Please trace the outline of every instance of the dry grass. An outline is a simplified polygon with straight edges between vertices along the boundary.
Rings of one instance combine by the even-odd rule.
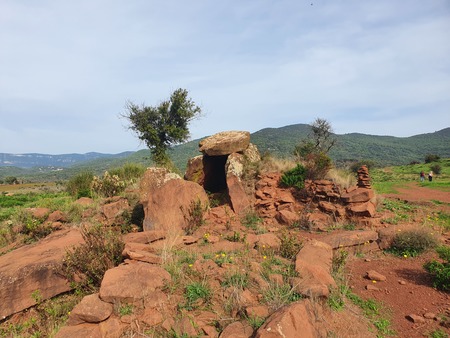
[[[357,182],[356,177],[353,173],[349,173],[346,171],[336,169],[332,169],[327,173],[326,178],[334,182],[341,187],[345,189],[356,185]]]
[[[290,159],[284,159],[276,158],[271,156],[267,156],[269,157],[266,157],[262,160],[262,164],[260,172],[262,173],[273,172],[284,172],[293,168],[296,166],[296,162],[294,160]]]

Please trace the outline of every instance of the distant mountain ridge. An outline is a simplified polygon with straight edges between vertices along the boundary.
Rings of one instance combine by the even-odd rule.
[[[344,134],[336,134],[337,144],[330,152],[330,156],[337,165],[362,160],[371,160],[382,166],[409,164],[413,161],[423,162],[426,154],[435,154],[443,158],[450,158],[450,128],[446,128],[439,131],[407,137],[381,136],[356,133]],[[126,163],[140,163],[146,166],[152,165],[148,148],[134,152],[129,151],[116,154],[106,154],[98,153],[54,155],[38,154],[10,154],[0,153],[0,179],[9,176],[17,176],[29,181],[64,180],[82,171],[90,171],[98,175],[109,169],[121,166]],[[296,124],[278,128],[265,128],[251,134],[251,142],[257,146],[261,154],[268,153],[277,157],[291,157],[295,146],[302,140],[308,137],[311,131],[310,125],[304,124]],[[198,144],[201,139],[197,139],[174,147],[170,150],[169,155],[176,166],[183,172],[186,166],[188,159],[200,155]]]
[[[89,161],[102,158],[107,158],[112,157],[119,158],[128,156],[133,153],[129,151],[116,154],[107,154],[95,152],[91,152],[83,154],[76,153],[55,155],[35,153],[16,154],[8,153],[0,153],[0,166],[13,166],[21,168],[46,167],[68,167],[77,163]]]

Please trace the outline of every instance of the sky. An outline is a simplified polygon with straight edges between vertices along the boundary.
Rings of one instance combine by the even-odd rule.
[[[307,0],[191,0],[76,0],[0,0],[0,152],[60,154],[92,152],[115,153],[145,149],[144,145],[129,128],[128,120],[122,118],[127,102],[156,106],[178,88],[187,89],[192,100],[202,108],[203,116],[190,123],[191,140],[228,130],[246,130],[252,132],[265,128],[275,128],[300,123],[311,124],[317,117],[329,120],[336,134],[357,133],[403,137],[435,132],[450,126],[450,0]]]

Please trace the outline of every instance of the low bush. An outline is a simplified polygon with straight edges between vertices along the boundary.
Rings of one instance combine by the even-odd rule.
[[[306,168],[301,165],[302,164],[296,164],[298,165],[294,168],[285,172],[282,176],[279,183],[281,187],[294,187],[298,189],[300,189],[304,188],[304,182],[307,175],[307,173]]]
[[[102,177],[94,176],[92,182],[92,190],[98,194],[107,197],[111,197],[116,195],[124,191],[127,185],[127,182],[123,180],[117,175],[111,175],[107,170]]]
[[[204,224],[204,214],[208,208],[208,205],[204,205],[200,199],[192,200],[188,208],[184,208],[182,205],[180,208],[183,214],[184,220],[186,221],[185,232],[188,236],[189,235],[193,234],[198,228]]]
[[[414,257],[420,254],[429,249],[436,247],[437,243],[436,239],[430,232],[425,229],[412,229],[397,233],[394,238],[391,244],[389,251],[395,255],[404,256],[409,256]]]
[[[205,280],[201,282],[192,282],[186,286],[184,296],[186,300],[185,308],[190,310],[194,309],[203,304],[206,304],[210,300],[212,296],[212,292]]]
[[[427,271],[433,275],[434,279],[433,285],[437,288],[446,291],[450,291],[450,246],[441,246],[436,249],[440,259],[444,262],[440,262],[435,260],[425,263],[424,267]]]
[[[300,250],[302,246],[302,244],[300,240],[295,236],[294,236],[288,232],[283,232],[280,239],[281,239],[280,250],[280,254],[283,258],[290,259],[294,259]]]
[[[63,262],[62,273],[70,282],[77,284],[78,288],[86,290],[95,291],[99,287],[104,275],[107,270],[120,264],[123,260],[122,253],[124,246],[120,233],[112,230],[108,230],[99,225],[89,226],[81,226],[81,233],[85,243],[67,251]],[[75,282],[81,279],[81,282]]]
[[[76,198],[85,197],[92,197],[92,193],[91,186],[94,176],[91,172],[83,172],[73,177],[67,182],[66,187],[66,191],[72,196]]]
[[[430,170],[433,171],[434,174],[440,174],[442,170],[442,168],[439,164],[435,164],[430,166]]]

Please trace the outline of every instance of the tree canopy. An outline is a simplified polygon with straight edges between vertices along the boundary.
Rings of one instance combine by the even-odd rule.
[[[188,90],[179,88],[173,92],[168,100],[163,101],[156,107],[142,105],[140,106],[128,101],[126,107],[126,112],[123,116],[129,120],[131,124],[129,128],[135,132],[140,140],[144,141],[151,151],[153,161],[159,165],[166,166],[171,163],[167,151],[170,146],[187,141],[190,135],[188,126],[190,122],[201,114],[201,108],[196,105],[188,95]]]

